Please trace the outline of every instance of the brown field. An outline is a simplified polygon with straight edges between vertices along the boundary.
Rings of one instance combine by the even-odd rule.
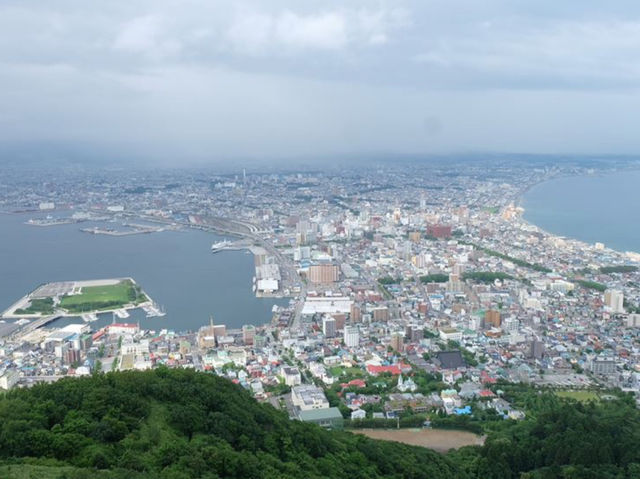
[[[484,436],[480,436],[467,431],[436,429],[355,429],[350,431],[357,434],[363,434],[371,438],[376,439],[394,441],[417,446],[425,447],[440,452],[446,452],[451,449],[456,449],[464,446],[473,445],[482,445],[484,442]]]

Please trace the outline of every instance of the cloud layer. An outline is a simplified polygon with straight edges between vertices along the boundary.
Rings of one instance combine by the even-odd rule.
[[[640,138],[634,130],[640,115],[640,4],[626,0],[610,5],[590,0],[568,6],[561,2],[472,1],[237,2],[193,0],[165,0],[122,2],[32,1],[7,0],[0,7],[0,141],[58,141],[129,149],[150,157],[197,158],[258,157],[385,153],[425,153],[451,151],[509,151],[563,153],[635,153],[640,151]]]

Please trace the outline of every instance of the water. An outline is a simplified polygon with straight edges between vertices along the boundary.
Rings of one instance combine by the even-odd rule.
[[[573,238],[589,243],[601,242],[614,250],[640,252],[640,225],[638,221],[640,208],[640,171],[627,171],[599,176],[573,177],[554,179],[535,186],[524,195],[523,204],[525,210],[524,219],[554,234]]]
[[[94,224],[86,223],[40,227],[22,224],[30,218],[42,215],[12,215],[0,214],[0,313],[43,282],[124,277],[132,277],[155,302],[163,306],[167,314],[163,317],[148,318],[139,310],[126,321],[140,321],[142,327],[148,329],[194,330],[207,323],[210,314],[214,314],[214,322],[236,329],[244,324],[263,324],[270,321],[272,306],[289,304],[287,299],[257,299],[252,290],[252,278],[255,274],[253,256],[245,251],[228,251],[212,254],[209,249],[212,243],[224,239],[219,236],[196,230],[173,231],[117,237],[84,233],[78,230]],[[102,316],[91,326],[98,327],[111,321],[111,314]],[[63,325],[66,321],[58,321],[57,325]],[[117,224],[108,226],[118,228]]]

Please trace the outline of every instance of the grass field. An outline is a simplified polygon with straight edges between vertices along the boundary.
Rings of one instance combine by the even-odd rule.
[[[130,304],[139,304],[149,299],[143,294],[138,286],[129,280],[124,280],[116,284],[100,286],[83,287],[80,294],[61,297],[60,307],[72,313],[105,310],[118,308]]]
[[[593,400],[595,401],[599,400],[598,394],[592,391],[584,390],[566,390],[562,391],[557,391],[556,396],[573,399],[581,402],[585,402]]]

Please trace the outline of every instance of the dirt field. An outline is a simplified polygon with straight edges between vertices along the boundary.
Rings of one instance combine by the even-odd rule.
[[[469,445],[482,445],[484,442],[484,437],[465,431],[437,429],[355,429],[350,431],[357,434],[363,434],[371,438],[376,439],[395,441],[407,444],[425,447],[441,452],[445,452],[449,450]]]

